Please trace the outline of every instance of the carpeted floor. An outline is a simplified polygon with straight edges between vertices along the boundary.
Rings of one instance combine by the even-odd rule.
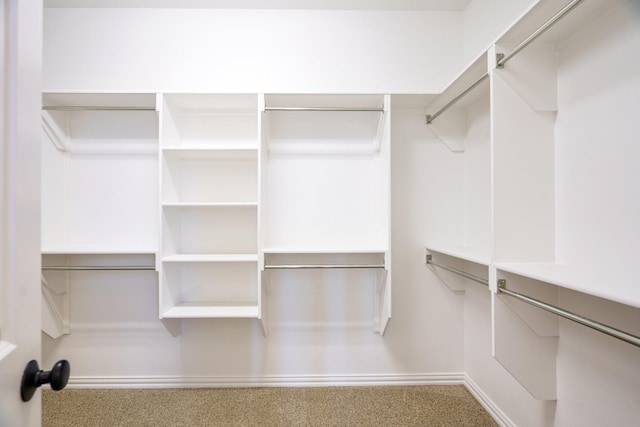
[[[325,387],[295,388],[157,389],[81,390],[65,390],[58,392],[43,389],[43,427],[102,426],[172,426],[366,426],[493,426],[497,425],[464,386],[446,386]]]

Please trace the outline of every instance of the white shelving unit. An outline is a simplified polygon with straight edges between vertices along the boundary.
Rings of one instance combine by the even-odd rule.
[[[260,318],[260,283],[258,275],[258,234],[259,184],[258,180],[259,138],[258,96],[241,94],[163,94],[161,98],[161,134],[160,166],[161,210],[160,308],[160,318],[165,319],[206,318]]]
[[[374,294],[373,313],[374,330],[383,333],[390,315],[390,130],[389,95],[266,95],[262,137],[261,179],[264,185],[262,195],[261,258],[267,265],[296,264],[328,266],[337,271],[356,265],[384,265],[383,274],[373,268],[350,272],[349,277],[335,278],[340,290],[332,288],[335,296],[337,292],[353,301],[354,312],[363,302],[361,293],[350,295],[348,282],[371,286]],[[311,284],[294,290],[302,302],[304,293],[314,286],[329,286],[321,276],[328,272],[323,267],[305,269],[303,279],[300,272],[282,271],[272,274],[270,282],[273,287],[300,280]],[[340,318],[325,321],[345,321],[344,312],[339,312]]]
[[[119,270],[118,280],[129,280],[140,272],[131,269],[155,270],[155,255],[158,249],[157,222],[157,179],[158,123],[155,107],[155,94],[97,93],[45,93],[43,97],[42,194],[42,249],[43,331],[54,339],[70,332],[70,288],[75,283],[84,283],[88,275],[98,275],[108,282],[114,270]]]
[[[372,288],[375,301],[372,306],[374,329],[382,333],[390,316],[390,164],[390,96],[376,95],[266,96],[269,107],[312,105],[315,111],[264,111],[264,96],[255,94],[66,95],[53,93],[46,98],[45,105],[68,107],[64,110],[46,110],[44,126],[51,144],[45,145],[44,255],[59,266],[68,264],[70,254],[80,263],[98,257],[158,255],[155,265],[159,273],[159,316],[172,333],[179,333],[179,318],[260,318],[266,334],[265,259],[330,265],[336,270],[361,266],[341,280]],[[352,295],[353,301],[362,301],[361,294]]]
[[[453,151],[465,157],[464,183],[451,185],[451,194],[462,198],[463,214],[452,213],[453,220],[462,217],[459,234],[452,233],[446,241],[436,235],[426,250],[446,259],[452,267],[467,270],[478,264],[488,266],[492,292],[493,356],[535,397],[544,401],[556,399],[555,361],[559,334],[557,317],[500,293],[496,282],[505,280],[507,288],[556,306],[563,288],[640,308],[640,293],[636,284],[633,254],[640,253],[639,225],[640,209],[637,186],[627,184],[639,181],[635,160],[640,158],[632,106],[640,78],[629,70],[637,68],[638,27],[627,17],[636,13],[633,1],[585,1],[505,64],[504,68],[496,67],[499,54],[507,54],[568,4],[566,0],[542,0],[497,41],[496,45],[464,71],[426,111],[431,115],[480,76],[482,62],[489,68],[488,79],[428,126]],[[477,157],[467,156],[474,145],[481,148]]]

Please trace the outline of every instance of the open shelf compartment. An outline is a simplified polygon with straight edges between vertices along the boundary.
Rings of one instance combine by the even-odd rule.
[[[162,287],[160,299],[160,318],[257,318],[259,313],[257,275],[257,262],[228,262],[224,261],[216,262],[168,262],[164,261],[162,271]]]

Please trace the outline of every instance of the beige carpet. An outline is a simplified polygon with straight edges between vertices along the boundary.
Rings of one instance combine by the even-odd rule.
[[[108,390],[65,390],[58,392],[43,389],[43,427],[102,426],[268,426],[491,426],[497,425],[463,385],[441,386],[328,387],[294,388],[259,388]]]

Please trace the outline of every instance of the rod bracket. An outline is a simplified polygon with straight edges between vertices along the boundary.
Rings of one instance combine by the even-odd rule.
[[[426,264],[429,264],[432,260],[432,255],[430,254],[426,254],[426,258],[425,260]]]
[[[501,53],[497,53],[496,56],[496,68],[501,69],[505,68],[504,67],[504,64],[501,64],[501,61],[504,59],[505,55],[506,54]]]
[[[497,281],[498,289],[505,289],[506,287],[506,280],[504,279],[498,279]]]
[[[425,125],[426,123],[426,125],[430,125],[431,124],[433,119],[432,120],[432,115],[426,115]]]

